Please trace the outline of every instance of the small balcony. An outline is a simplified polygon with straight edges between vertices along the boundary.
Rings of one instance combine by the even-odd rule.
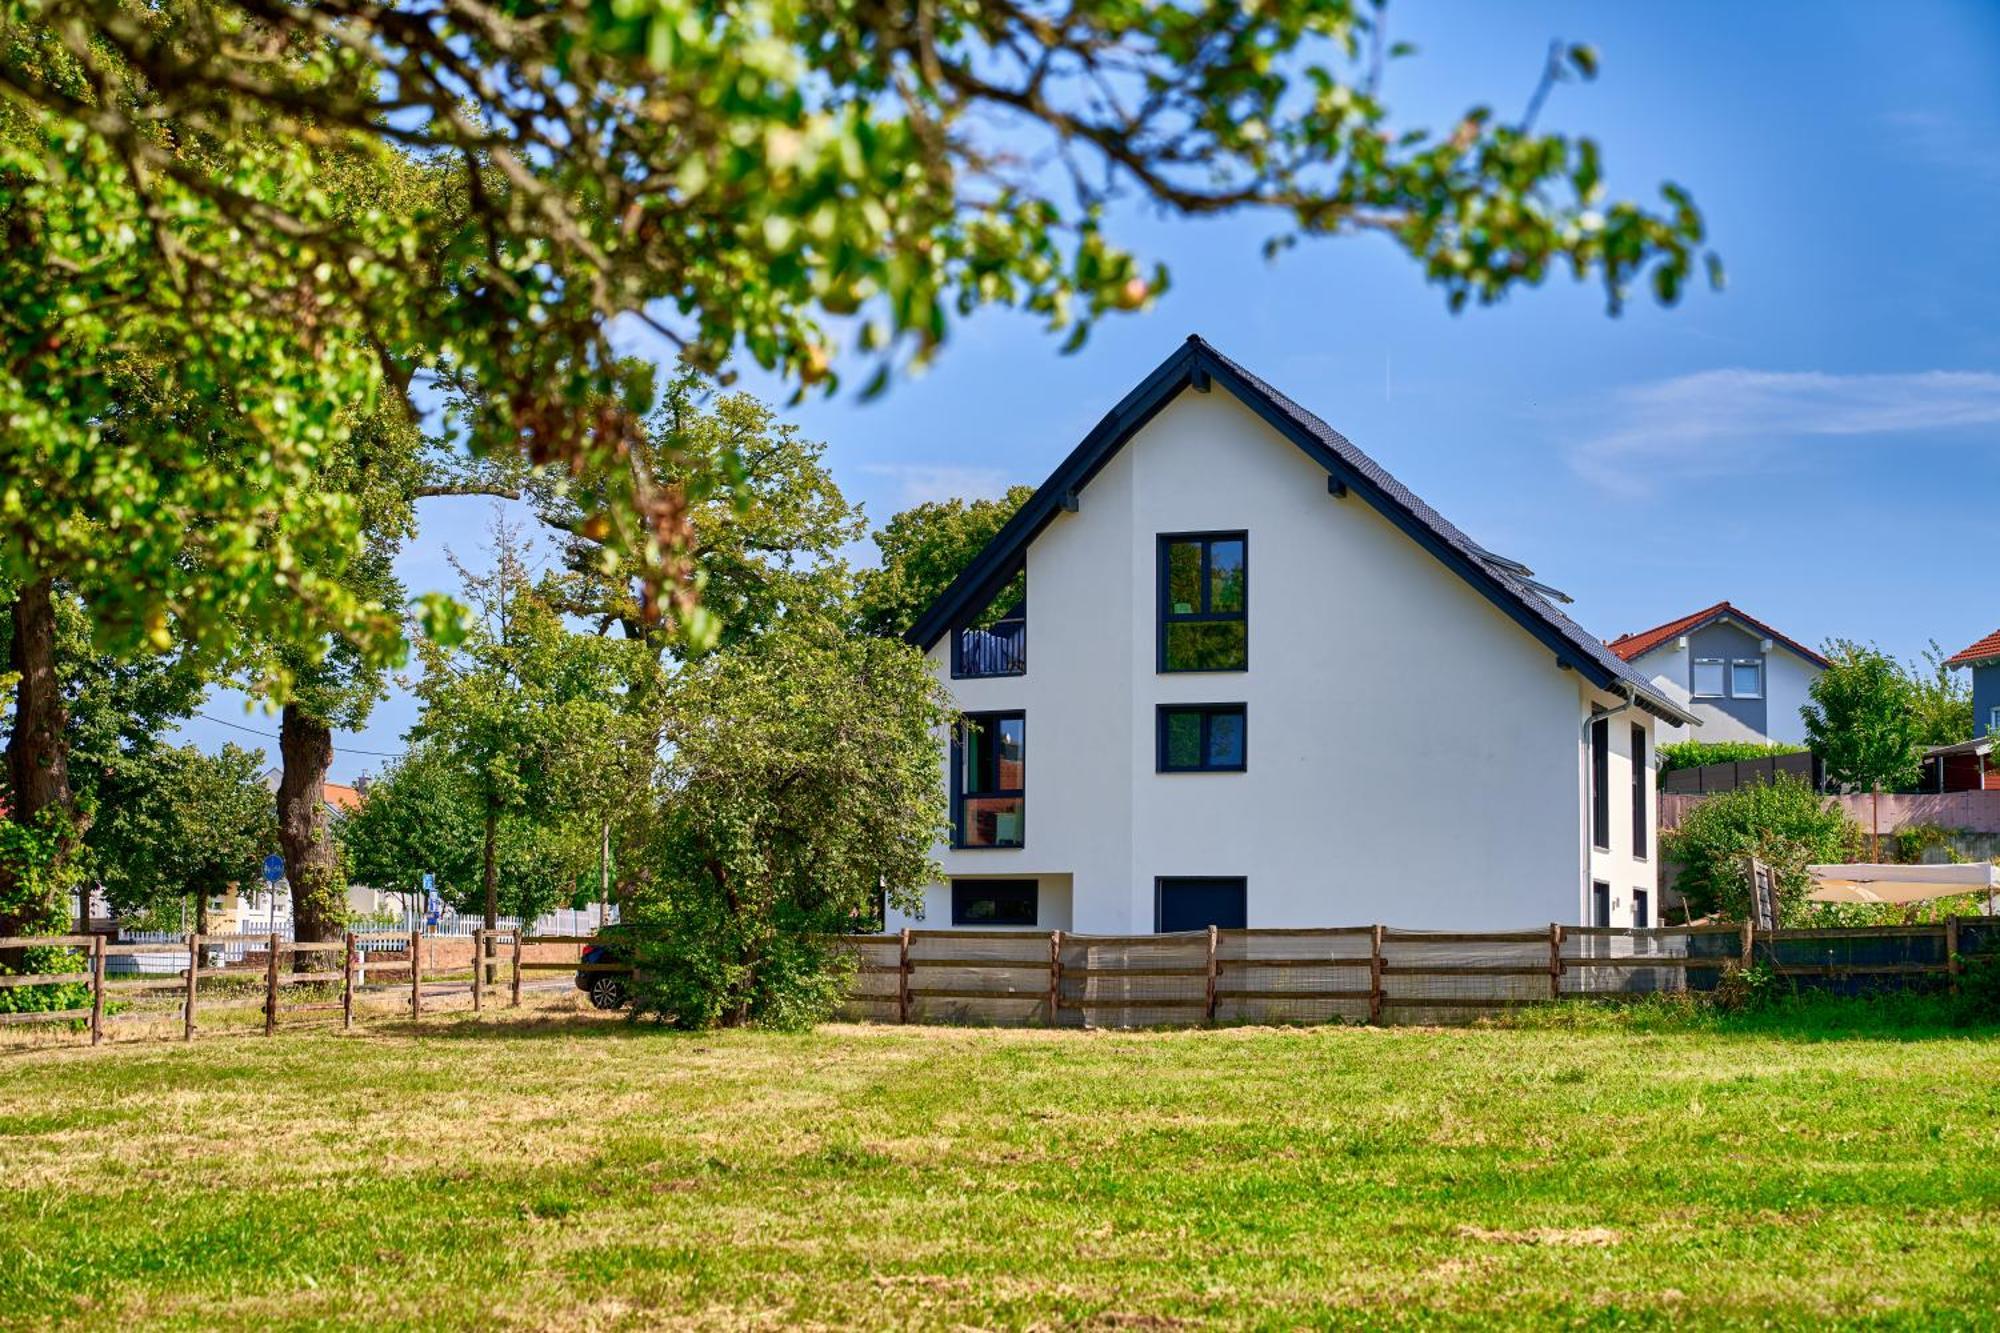
[[[959,631],[954,646],[953,675],[958,678],[1002,677],[1025,674],[1026,668],[1026,623],[1024,614],[1018,614],[985,628],[968,628]]]

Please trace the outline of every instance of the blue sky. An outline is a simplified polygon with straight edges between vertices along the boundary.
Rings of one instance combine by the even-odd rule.
[[[933,370],[872,403],[809,401],[789,414],[827,447],[837,480],[878,522],[911,502],[1038,482],[1110,406],[1189,332],[1199,332],[1325,418],[1483,544],[1523,560],[1576,598],[1575,617],[1604,637],[1645,627],[1726,598],[1806,642],[1854,636],[1912,657],[1934,636],[1952,651],[2000,624],[2000,159],[2000,6],[1985,4],[1507,4],[1404,0],[1390,9],[1392,35],[1418,43],[1420,56],[1393,66],[1386,93],[1401,122],[1442,126],[1474,102],[1518,115],[1551,38],[1595,43],[1603,64],[1597,83],[1558,88],[1542,124],[1595,135],[1603,145],[1613,194],[1649,197],[1664,178],[1692,189],[1730,273],[1724,294],[1695,290],[1673,311],[1636,300],[1614,320],[1597,288],[1561,282],[1456,316],[1391,244],[1372,236],[1304,244],[1272,263],[1258,253],[1271,222],[1251,216],[1192,224],[1131,209],[1116,220],[1119,239],[1171,267],[1174,287],[1151,312],[1103,324],[1081,352],[1065,357],[1033,321],[997,312],[960,325]],[[401,567],[412,591],[451,586],[444,548],[476,556],[491,509],[481,501],[435,502]],[[395,752],[415,710],[399,692],[359,735],[337,737],[336,779],[382,767],[361,749]],[[204,711],[261,732],[275,725],[220,695]],[[187,730],[205,744],[256,739],[199,718]],[[781,401],[783,389],[750,376],[745,386]]]

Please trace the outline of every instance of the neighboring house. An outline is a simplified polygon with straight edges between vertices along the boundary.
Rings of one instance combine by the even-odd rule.
[[[928,890],[920,922],[891,913],[886,924],[1129,933],[1200,928],[1386,924],[1459,929],[1656,920],[1654,726],[1696,720],[1565,616],[1518,565],[1485,552],[1323,422],[1198,338],[1190,338],[1102,420],[910,631],[966,717],[954,731],[945,774],[956,833],[939,855],[948,879]]]
[[[1806,732],[1799,712],[1808,701],[1808,688],[1829,663],[1818,653],[1725,601],[1657,627],[1608,641],[1607,647],[1704,724],[1699,740],[1803,744]],[[1683,727],[1662,725],[1659,738],[1662,745],[1695,738]]]
[[[263,883],[244,886],[249,901],[240,909],[245,917],[289,919],[291,912],[288,883],[281,881],[274,888]],[[360,916],[372,916],[386,912],[400,916],[405,910],[405,895],[385,893],[366,886],[349,884],[347,894],[349,911]],[[322,785],[322,802],[333,815],[350,814],[359,808],[366,790],[365,779],[360,784],[350,785],[327,782]],[[275,794],[282,778],[282,770],[274,766],[262,775],[262,783]],[[233,892],[225,899],[211,898],[211,915],[223,910],[235,910],[236,896]]]
[[[2000,736],[2000,630],[1996,630],[1946,660],[1947,667],[1964,667],[1970,670],[1973,707],[1973,738]]]

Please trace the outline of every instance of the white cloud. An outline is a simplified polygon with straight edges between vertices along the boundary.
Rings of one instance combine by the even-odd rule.
[[[1694,373],[1620,390],[1607,403],[1603,424],[1577,446],[1572,459],[1579,473],[1611,490],[1637,494],[1660,479],[1723,476],[1769,469],[1809,441],[1878,439],[2000,426],[2000,373],[1940,371],[1899,374],[1837,374],[1724,369]]]
[[[908,464],[866,464],[859,471],[888,479],[897,486],[896,506],[901,509],[924,502],[957,499],[997,498],[1004,494],[1009,484],[1007,474],[1000,469],[957,466],[945,464],[912,463]]]

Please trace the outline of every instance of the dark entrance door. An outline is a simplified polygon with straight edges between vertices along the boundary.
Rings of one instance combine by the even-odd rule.
[[[1227,929],[1240,929],[1247,926],[1247,880],[1241,877],[1164,877],[1156,880],[1156,930],[1162,933],[1201,930],[1214,926]]]

